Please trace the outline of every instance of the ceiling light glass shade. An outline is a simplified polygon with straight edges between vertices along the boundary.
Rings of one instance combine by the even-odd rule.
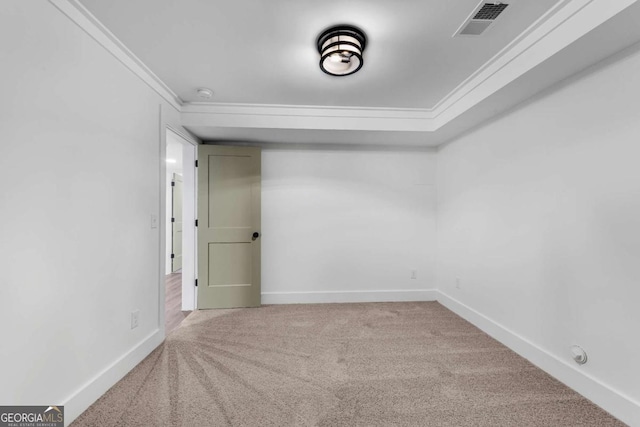
[[[320,35],[317,42],[318,50],[321,56],[320,63],[320,68],[327,74],[338,76],[343,76],[352,74],[358,71],[363,65],[363,59],[362,54],[365,48],[366,42],[366,36],[361,30],[352,26],[340,25],[329,28]]]

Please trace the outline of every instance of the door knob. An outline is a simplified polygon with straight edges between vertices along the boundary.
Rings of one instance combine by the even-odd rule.
[[[254,232],[252,236],[252,240],[254,241],[258,238],[260,237],[260,233],[258,232]]]

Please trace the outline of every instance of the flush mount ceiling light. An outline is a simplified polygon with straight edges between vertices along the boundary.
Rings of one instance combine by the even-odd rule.
[[[318,37],[317,44],[318,50],[321,56],[320,63],[321,70],[330,75],[339,76],[344,76],[352,74],[358,71],[363,65],[363,59],[362,54],[365,48],[366,42],[366,37],[363,31],[355,27],[347,25],[340,25],[329,28]]]

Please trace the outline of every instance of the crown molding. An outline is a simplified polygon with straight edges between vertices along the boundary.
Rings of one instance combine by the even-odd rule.
[[[181,119],[183,126],[209,126],[278,129],[282,128],[287,129],[358,130],[391,131],[432,131],[432,113],[418,109],[401,109],[309,106],[279,105],[243,104],[185,103],[182,107]]]
[[[174,92],[156,75],[106,27],[88,10],[77,0],[49,0],[49,2],[59,10],[109,52],[117,59],[178,111],[180,111],[183,102],[178,95]]]
[[[435,105],[432,110],[436,112],[436,117],[441,115],[458,103],[462,102],[464,98],[490,78],[509,65],[514,58],[526,52],[536,41],[550,33],[552,29],[558,26],[553,24],[561,14],[573,15],[581,8],[594,0],[560,0],[550,9],[490,59],[439,101]],[[577,2],[582,4],[576,8]]]
[[[253,104],[184,102],[77,0],[48,0],[92,37],[181,113],[182,125],[188,128],[215,127],[286,129],[351,130],[382,131],[435,132],[487,98],[639,0],[560,0],[546,13],[431,108],[394,108]]]
[[[636,2],[638,0],[560,0],[557,4],[510,43],[466,80],[436,104],[434,108],[436,124],[434,128],[440,128],[535,67]]]
[[[402,118],[427,119],[435,117],[431,109],[407,108],[366,107],[344,106],[325,106],[303,105],[267,104],[217,103],[207,102],[183,102],[182,112],[195,113],[244,114],[269,115],[279,115],[284,114],[288,115],[311,116],[315,115],[360,117],[381,118]]]

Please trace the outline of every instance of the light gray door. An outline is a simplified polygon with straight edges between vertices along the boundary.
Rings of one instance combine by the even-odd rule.
[[[198,151],[198,309],[260,306],[260,268],[261,152],[259,148],[251,147],[231,147],[207,145],[200,145]]]
[[[172,183],[172,273],[182,269],[182,240],[183,236],[182,203],[183,195],[182,188],[183,184],[182,180],[182,176],[174,173]]]

